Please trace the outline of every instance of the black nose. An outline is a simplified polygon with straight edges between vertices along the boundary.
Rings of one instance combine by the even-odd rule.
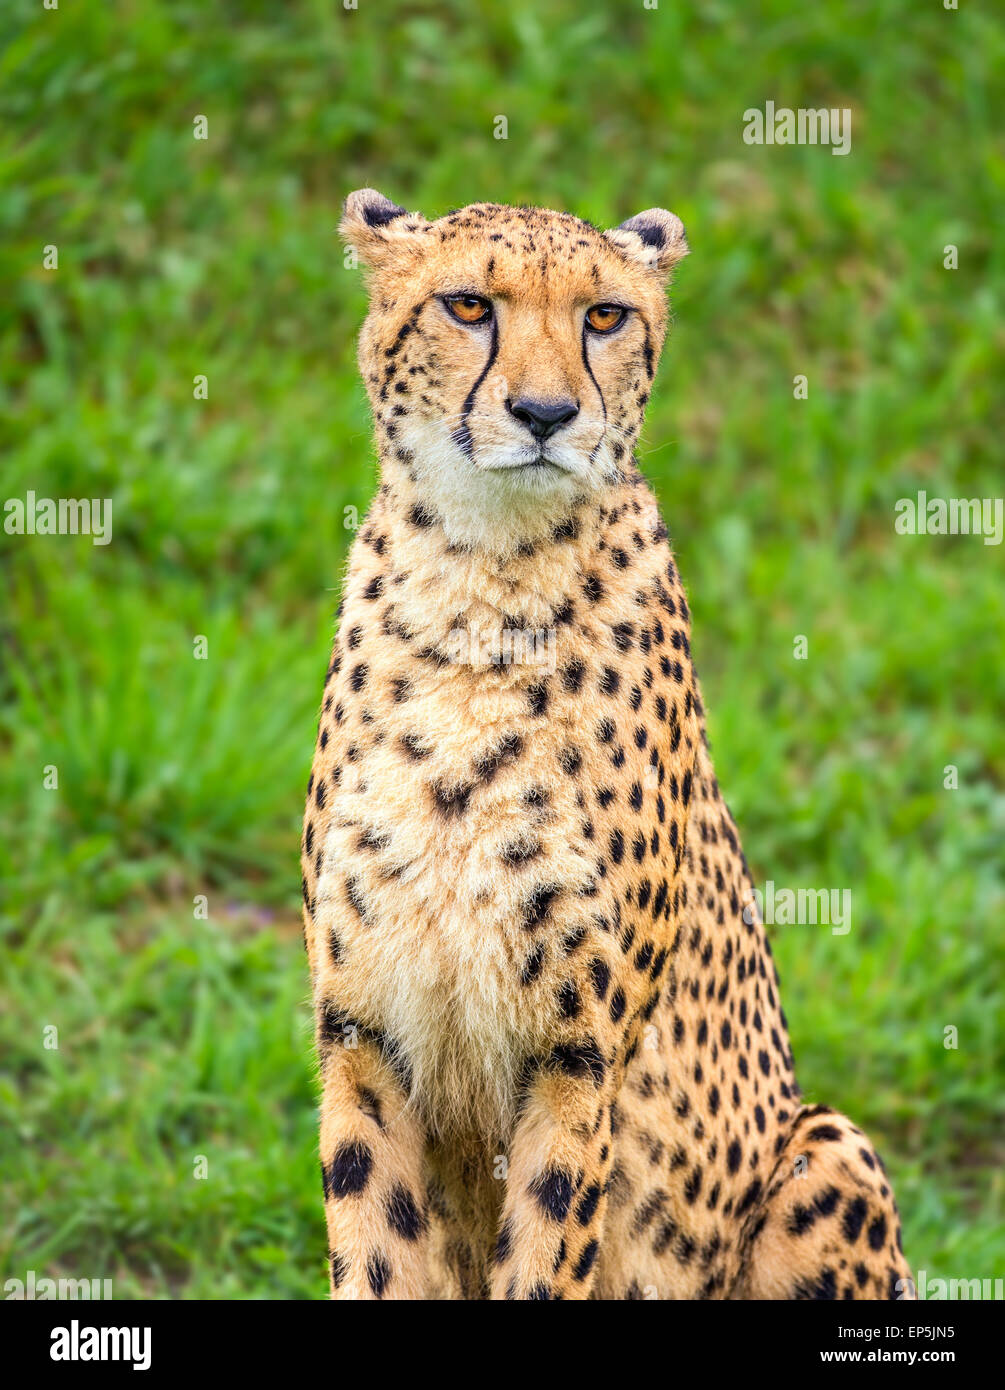
[[[507,402],[511,414],[527,426],[534,437],[542,440],[548,438],[577,415],[579,410],[578,403],[568,399],[554,402],[538,401],[528,398],[522,398],[514,402]]]

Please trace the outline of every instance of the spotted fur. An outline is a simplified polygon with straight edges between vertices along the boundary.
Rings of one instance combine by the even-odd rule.
[[[381,469],[380,490],[352,549],[308,792],[303,841],[304,916],[322,1071],[321,1158],[334,1298],[882,1298],[906,1275],[894,1198],[873,1147],[841,1114],[801,1106],[768,938],[749,906],[751,883],[735,826],[712,771],[691,650],[689,608],[657,506],[632,457],[667,326],[665,278],[687,248],[678,219],[654,209],[607,233],[564,213],[478,204],[429,223],[367,189],[349,198],[342,230],[370,271],[371,306],[360,340],[360,365],[373,407]],[[523,401],[574,404],[575,412],[541,443],[519,413]],[[451,317],[449,295],[478,295],[492,306],[491,321],[472,327]],[[583,317],[598,302],[629,310],[617,332],[594,336]],[[542,632],[541,646],[511,661],[511,643]]]

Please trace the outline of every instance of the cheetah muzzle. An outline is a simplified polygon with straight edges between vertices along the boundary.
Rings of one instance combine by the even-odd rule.
[[[896,1298],[907,1276],[893,1196],[870,1142],[842,1114],[801,1104],[771,956],[736,829],[711,768],[700,689],[691,661],[689,609],[658,510],[633,456],[668,324],[666,280],[688,249],[679,219],[654,208],[605,233],[568,214],[479,203],[430,222],[365,189],[348,197],[341,231],[369,272],[370,302],[358,354],[375,421],[382,483],[351,553],[311,774],[303,837],[303,891],[322,1083],[320,1146],[333,1297],[347,1299]]]

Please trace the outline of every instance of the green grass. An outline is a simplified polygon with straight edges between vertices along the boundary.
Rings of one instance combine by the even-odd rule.
[[[114,541],[0,535],[0,932],[0,1273],[115,1277],[117,1295],[322,1297],[324,1237],[316,1161],[306,967],[297,924],[299,818],[348,527],[345,508],[366,509],[374,461],[352,342],[365,301],[333,235],[342,196],[365,183],[433,216],[477,197],[566,207],[605,226],[656,203],[681,214],[693,249],[674,290],[676,323],[639,452],[661,500],[688,584],[717,768],[758,882],[851,888],[852,932],[779,926],[773,938],[802,1087],[868,1126],[894,1175],[911,1263],[937,1277],[1001,1277],[1001,857],[1005,744],[1001,723],[1002,551],[972,538],[900,537],[892,527],[898,497],[1001,495],[1002,241],[1005,152],[991,131],[1005,55],[1004,29],[977,6],[828,4],[582,5],[571,0],[328,5],[71,4],[13,0],[0,27],[0,429],[4,496],[112,497]],[[766,102],[853,109],[853,152],[742,144],[742,111]],[[45,245],[59,246],[59,271],[41,268]],[[209,400],[192,399],[196,374],[209,375]],[[959,245],[959,270],[943,269],[945,244]],[[809,400],[794,400],[792,378],[809,377]],[[491,138],[496,115],[508,116],[509,140]],[[959,767],[959,790],[943,789],[945,765]],[[192,139],[198,114],[209,117],[209,141]]]

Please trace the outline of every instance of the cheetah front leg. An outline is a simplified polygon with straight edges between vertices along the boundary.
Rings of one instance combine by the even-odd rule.
[[[613,1087],[595,1044],[558,1047],[549,1062],[538,1069],[528,1087],[512,1143],[503,1212],[495,1254],[491,1290],[492,1299],[588,1299],[593,1285],[606,1203],[606,1189],[611,1163],[610,1127]]]
[[[332,1298],[343,1300],[418,1299],[427,1296],[428,1222],[425,1198],[424,1171],[425,1134],[409,1104],[405,1087],[386,1058],[379,1039],[364,1035],[329,1006],[321,1011],[319,1038],[322,1072],[320,1151],[327,1224]]]

